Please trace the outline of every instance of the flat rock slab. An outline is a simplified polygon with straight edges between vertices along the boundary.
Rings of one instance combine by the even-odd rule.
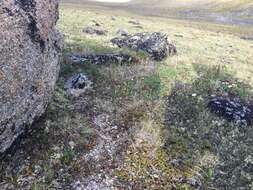
[[[138,59],[130,55],[121,53],[112,53],[110,54],[95,54],[77,55],[71,55],[70,58],[74,63],[90,62],[90,63],[98,65],[102,65],[110,63],[123,64],[128,64],[138,62]]]
[[[253,41],[253,36],[242,36],[241,39],[246,40]]]
[[[156,61],[160,61],[164,59],[169,55],[172,55],[177,53],[176,47],[170,42],[169,41],[167,35],[157,32],[155,33],[139,33],[125,37],[120,38],[112,38],[111,42],[121,48],[128,48],[135,51],[143,51],[145,52]]]
[[[25,132],[33,122],[43,114],[50,100],[58,75],[60,54],[63,42],[62,37],[56,29],[55,26],[58,19],[58,0],[5,0],[0,2],[0,92],[0,153],[5,152],[19,136]]]

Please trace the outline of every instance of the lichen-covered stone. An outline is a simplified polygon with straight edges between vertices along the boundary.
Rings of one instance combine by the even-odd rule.
[[[88,78],[87,76],[81,73],[80,73],[78,74],[77,74],[68,79],[64,86],[67,91],[69,95],[76,97],[80,96],[82,94],[87,90],[91,88],[92,83]]]
[[[62,37],[55,27],[58,17],[58,0],[0,0],[0,153],[6,151],[19,136],[27,130],[34,120],[42,115],[49,101],[55,85],[59,69],[59,59],[62,46]]]
[[[138,62],[138,59],[130,55],[121,53],[110,53],[108,54],[95,54],[73,55],[70,57],[73,62],[76,63],[89,62],[93,64],[99,65],[103,65],[108,63],[125,64],[133,63]]]
[[[158,32],[152,33],[147,33],[143,32],[145,33],[139,33],[121,38],[112,38],[111,42],[121,48],[128,48],[135,51],[143,51],[150,55],[154,60],[159,61],[163,60],[165,58],[169,55],[172,55],[177,53],[176,47],[170,42],[169,41],[167,35]]]

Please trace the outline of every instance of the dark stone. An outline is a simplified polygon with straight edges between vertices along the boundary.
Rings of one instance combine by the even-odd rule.
[[[100,26],[102,25],[95,20],[92,20],[92,22],[93,22],[95,26]]]
[[[245,40],[249,40],[252,41],[253,40],[253,36],[242,36],[241,39]]]
[[[88,80],[86,76],[82,74],[79,74],[77,75],[72,78],[71,79],[71,88],[78,89],[82,89],[86,87],[87,86],[86,81]]]
[[[77,97],[79,96],[86,91],[86,90],[91,88],[92,83],[88,78],[87,76],[81,73],[80,73],[73,76],[69,79],[67,81],[65,84],[65,88],[70,95]]]
[[[147,53],[155,60],[160,61],[167,57],[168,55],[172,55],[177,53],[176,47],[171,43],[168,40],[168,39],[167,35],[157,32],[155,33],[139,33],[129,36],[122,38],[112,38],[111,42],[121,48],[127,48],[131,49],[135,51],[143,51]]]
[[[244,104],[239,101],[233,100],[227,98],[221,97],[214,97],[216,98],[212,98],[208,104],[209,109],[214,113],[217,115],[222,117],[229,121],[232,121],[241,124],[252,124],[253,114],[253,105],[248,105]]]
[[[199,190],[203,189],[203,187],[201,182],[197,177],[193,177],[189,179],[188,180],[188,184],[189,184],[196,189]]]

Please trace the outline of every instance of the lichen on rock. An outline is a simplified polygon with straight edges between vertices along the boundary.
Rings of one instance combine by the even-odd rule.
[[[1,2],[0,7],[0,98],[0,153],[5,152],[19,136],[25,132],[33,122],[43,114],[51,97],[57,78],[59,70],[59,62],[62,45],[62,37],[55,27],[58,17],[58,0],[6,0]]]
[[[146,53],[155,60],[157,61],[161,61],[167,57],[169,55],[173,55],[177,53],[177,50],[174,44],[169,41],[167,35],[165,34],[159,33],[161,32],[148,33],[142,32],[144,33],[139,33],[131,35],[121,38],[122,37],[117,37],[112,39],[111,42],[121,48],[128,48],[134,51],[142,51]]]
[[[72,96],[77,97],[84,93],[86,90],[91,89],[92,82],[89,80],[87,76],[81,73],[80,73],[78,74],[77,74],[68,79],[66,83],[65,84],[65,89],[66,89],[68,94]]]

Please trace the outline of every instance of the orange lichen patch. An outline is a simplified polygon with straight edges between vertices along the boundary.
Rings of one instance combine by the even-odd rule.
[[[2,70],[0,70],[0,80],[4,80],[5,76]]]
[[[88,142],[87,142],[83,145],[85,150],[91,150],[96,146],[97,142],[97,135],[96,134],[92,134],[90,138],[89,136]]]
[[[29,166],[25,168],[25,176],[29,176],[33,175],[33,171],[31,167],[32,166]]]

